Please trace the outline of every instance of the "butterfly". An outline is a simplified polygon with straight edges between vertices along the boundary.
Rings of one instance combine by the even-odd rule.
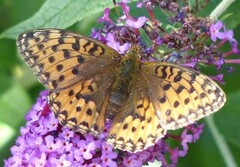
[[[97,136],[103,131],[106,120],[112,120],[112,124],[106,141],[115,148],[134,153],[145,149],[152,145],[165,136],[168,130],[174,130],[191,124],[198,120],[219,110],[225,103],[226,97],[223,91],[213,80],[197,71],[174,64],[166,62],[144,62],[140,61],[140,54],[138,46],[134,46],[123,56],[113,49],[97,40],[60,29],[41,29],[22,33],[17,40],[17,47],[19,52],[35,74],[41,83],[49,90],[48,103],[51,109],[61,124],[83,134],[90,133]]]

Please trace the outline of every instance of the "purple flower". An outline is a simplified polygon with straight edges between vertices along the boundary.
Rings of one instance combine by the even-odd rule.
[[[204,126],[204,124],[201,124],[195,128],[193,125],[193,128],[191,130],[193,134],[193,141],[196,142],[200,137],[200,136],[202,133]]]
[[[224,32],[220,32],[220,31],[224,26],[222,22],[220,21],[216,22],[216,23],[211,25],[210,28],[211,37],[212,41],[216,42],[217,38],[222,39],[226,38],[225,37],[225,33]]]
[[[110,12],[110,9],[108,8],[107,7],[104,11],[104,16],[99,19],[98,21],[101,22],[106,22],[104,21],[108,22],[112,22],[112,21],[109,16]]]
[[[35,164],[33,165],[40,167],[45,167],[47,163],[47,157],[45,153],[41,153],[41,155],[39,156],[32,157],[30,160],[31,164]]]
[[[65,140],[67,141],[72,140],[70,139],[74,136],[74,132],[72,131],[68,128],[62,128],[62,133],[59,134],[59,137],[61,137]]]
[[[26,147],[26,140],[21,136],[19,136],[16,141],[17,144],[11,148],[11,152],[15,154],[20,154],[26,149],[25,145]]]
[[[85,167],[102,167],[100,164],[96,163],[91,163],[91,164],[87,166],[82,166]],[[76,167],[77,167],[77,166],[76,165]]]
[[[118,5],[120,5],[122,8],[125,15],[123,16],[125,17],[129,17],[129,14],[130,8],[131,7],[127,6],[127,4],[123,2],[119,2]]]
[[[111,147],[113,146],[111,146],[105,142],[102,142],[101,144],[102,154],[107,154],[111,153],[113,148]]]
[[[94,151],[96,147],[94,142],[91,142],[86,145],[80,147],[80,152],[81,150],[83,154],[83,158],[87,160],[91,159],[93,156],[91,153],[91,151]]]
[[[225,37],[228,41],[232,42],[230,41],[236,41],[233,37],[234,35],[233,30],[226,30],[225,25],[224,27]]]
[[[21,155],[13,155],[13,156],[8,159],[9,160],[4,160],[4,163],[6,167],[23,167],[22,162],[23,162],[22,157]]]
[[[170,158],[173,164],[177,164],[178,163],[179,153],[179,149],[177,148],[175,148],[171,150],[170,153]]]
[[[187,143],[192,143],[193,141],[193,135],[187,134],[187,131],[189,130],[185,129],[182,133],[181,138],[181,144],[183,148],[184,149],[179,151],[179,156],[183,157],[184,156],[186,155],[188,150],[188,146]]]
[[[142,16],[136,19],[127,19],[126,21],[126,25],[133,28],[140,28],[146,23],[147,19],[145,16]]]
[[[122,2],[126,4],[130,2],[132,0],[122,0]]]
[[[186,67],[195,68],[198,62],[198,59],[197,58],[193,58],[192,57],[191,62],[182,64],[185,68]]]
[[[122,45],[114,39],[114,37],[112,33],[108,33],[106,37],[106,42],[107,40],[106,44],[111,47],[117,51],[121,54],[123,54],[132,46],[128,43],[125,43]]]
[[[85,163],[84,162],[84,159],[82,155],[83,155],[82,150],[78,149],[74,149],[73,154],[74,158],[76,161],[77,162],[81,164]]]
[[[66,154],[62,154],[62,155],[59,156],[61,157],[54,156],[50,156],[49,161],[51,164],[51,166],[66,167],[71,166],[72,162],[69,160],[68,159]]]
[[[224,76],[224,74],[219,74],[215,76],[211,76],[209,77],[216,81],[222,84],[224,84],[223,78]]]
[[[41,152],[55,152],[60,151],[58,150],[62,148],[62,144],[60,140],[56,141],[55,140],[53,136],[51,135],[47,135],[49,136],[46,136],[44,140],[45,140],[45,145],[40,146],[40,148],[39,148]]]
[[[118,3],[122,8],[125,15],[120,18],[119,20],[125,20],[126,27],[127,26],[134,28],[140,28],[145,24],[148,19],[144,16],[141,16],[137,18],[137,19],[133,17],[129,14],[130,8],[130,7],[125,4],[127,3],[120,3],[122,2]]]
[[[157,45],[160,46],[162,43],[163,45],[164,39],[162,37],[158,36],[156,40]]]
[[[136,6],[139,8],[141,8],[145,7],[147,9],[151,10],[156,6],[155,2],[157,1],[145,0],[144,0],[142,1],[144,2],[138,1]]]
[[[232,51],[235,55],[236,54],[240,55],[240,50],[238,48],[238,42],[235,40],[233,40],[230,42],[232,47]]]
[[[109,166],[113,167],[117,167],[117,163],[114,159],[118,158],[117,157],[117,153],[113,152],[112,152],[108,154],[103,154],[100,159],[101,159],[102,163],[102,166],[105,167],[109,167]]]
[[[124,165],[129,167],[142,166],[142,160],[141,162],[140,157],[137,156],[133,154],[134,155],[131,155],[123,161],[123,163]]]
[[[104,34],[100,33],[102,32],[96,29],[92,29],[92,32],[91,37],[95,39],[104,43],[106,43],[105,36],[102,35]]]

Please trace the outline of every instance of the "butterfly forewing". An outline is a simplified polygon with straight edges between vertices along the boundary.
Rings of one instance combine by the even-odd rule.
[[[105,121],[105,112],[107,95],[114,80],[116,71],[119,64],[120,55],[115,51],[109,47],[93,39],[62,30],[50,29],[43,30],[35,30],[21,34],[17,40],[18,51],[22,54],[24,59],[44,86],[49,89],[49,101],[50,107],[63,125],[66,125],[71,128],[84,134],[90,131],[95,134],[98,134],[103,128]]]
[[[154,88],[149,96],[153,102],[154,108],[158,117],[160,121],[164,126],[167,130],[180,128],[188,125],[210,114],[219,110],[224,104],[226,100],[225,94],[222,90],[213,80],[206,76],[196,71],[192,70],[169,63],[163,62],[151,62],[143,64],[143,72],[147,77],[149,88]]]
[[[38,78],[48,89],[53,90],[63,89],[80,81],[85,80],[94,76],[102,72],[106,72],[108,69],[117,65],[119,57],[119,54],[108,46],[104,45],[97,41],[90,38],[62,30],[50,29],[44,30],[37,30],[28,32],[20,35],[17,40],[17,44],[19,51],[23,56],[24,59],[31,68]]]

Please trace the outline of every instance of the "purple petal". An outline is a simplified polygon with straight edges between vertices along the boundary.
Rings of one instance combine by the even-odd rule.
[[[142,16],[137,19],[138,20],[128,19],[126,21],[126,25],[133,28],[140,28],[145,24],[148,19],[144,16]]]
[[[210,28],[211,38],[215,43],[217,39],[217,38],[222,39],[226,38],[225,37],[225,33],[224,32],[220,32],[220,29],[224,28],[223,27],[223,23],[220,21],[216,22],[216,23],[211,25]]]
[[[109,16],[110,13],[110,9],[108,8],[107,7],[104,11],[104,16],[99,19],[98,22],[103,22],[107,21],[108,22],[112,22],[112,21]]]

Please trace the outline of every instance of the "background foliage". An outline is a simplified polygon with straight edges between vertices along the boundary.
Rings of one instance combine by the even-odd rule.
[[[104,1],[84,0],[57,0],[53,1],[49,0],[40,0],[36,1],[28,0],[0,0],[0,161],[0,166],[3,166],[3,159],[10,157],[10,148],[15,142],[16,137],[19,135],[20,127],[25,125],[24,116],[34,102],[40,91],[44,89],[38,82],[36,78],[22,60],[16,50],[15,40],[17,35],[27,30],[45,27],[52,28],[66,28],[82,34],[89,35],[93,27],[98,27],[97,20],[102,14],[103,8],[108,7],[113,8],[114,6],[111,0]],[[227,102],[224,108],[213,116],[215,126],[220,133],[230,149],[230,157],[240,166],[240,112],[240,66],[235,64],[235,73],[226,73],[224,79],[226,84],[222,86],[227,95]],[[180,158],[180,166],[210,167],[215,166],[222,167],[226,166],[222,155],[219,150],[221,143],[217,142],[213,135],[212,129],[206,124],[203,134],[198,142],[190,145],[190,149],[188,154],[185,158]],[[228,29],[233,29],[235,33],[235,38],[239,41],[240,35],[238,30],[240,29],[240,15],[239,11],[240,1],[236,1],[223,13],[222,18]],[[219,4],[220,0],[213,0],[199,13],[203,16],[208,16],[215,7]],[[215,74],[215,69],[203,69],[207,74],[211,73]],[[132,14],[136,16],[142,15],[141,12],[132,9]],[[114,8],[112,13],[116,15]]]

